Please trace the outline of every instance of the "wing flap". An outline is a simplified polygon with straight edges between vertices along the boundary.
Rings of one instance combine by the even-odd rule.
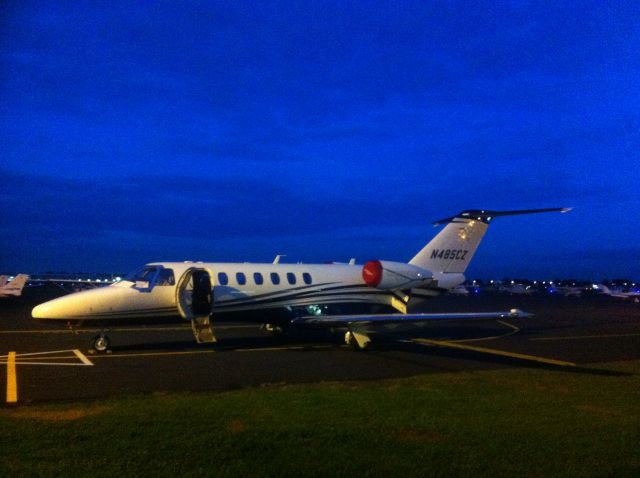
[[[512,309],[508,311],[489,312],[441,313],[395,314],[347,315],[309,316],[305,316],[293,319],[291,323],[297,325],[306,325],[324,327],[344,327],[352,325],[373,325],[396,324],[424,322],[443,320],[487,320],[529,317],[533,315],[518,309]]]

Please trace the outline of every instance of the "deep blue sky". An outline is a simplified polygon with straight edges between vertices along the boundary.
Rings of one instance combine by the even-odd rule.
[[[491,227],[467,275],[472,276],[589,277],[640,276],[638,209],[640,169],[640,8],[639,2],[397,2],[196,2],[31,2],[22,0],[3,4],[0,20],[0,188],[2,194],[0,271],[125,271],[153,260],[269,261],[279,252],[292,261],[371,259],[408,260],[437,232],[429,222],[468,208],[577,207],[572,213],[500,219]]]

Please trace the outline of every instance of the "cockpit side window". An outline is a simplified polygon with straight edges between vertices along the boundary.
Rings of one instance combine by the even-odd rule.
[[[175,280],[174,273],[172,269],[166,269],[164,268],[160,270],[156,279],[156,285],[161,286],[171,286],[175,285]]]

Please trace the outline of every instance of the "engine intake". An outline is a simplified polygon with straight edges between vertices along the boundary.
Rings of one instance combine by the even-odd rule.
[[[433,280],[433,272],[410,264],[387,261],[372,260],[364,264],[362,272],[362,276],[364,281],[368,286],[380,289],[403,289],[417,287]]]

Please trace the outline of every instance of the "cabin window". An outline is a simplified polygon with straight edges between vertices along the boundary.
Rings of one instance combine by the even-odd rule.
[[[308,285],[312,284],[312,278],[310,274],[305,272],[305,273],[302,274],[302,276],[304,283]]]
[[[272,272],[270,275],[271,280],[272,284],[277,285],[280,283],[280,278],[278,274],[279,273]]]
[[[228,276],[226,273],[222,272],[218,273],[218,283],[223,286],[228,284]]]
[[[287,278],[289,284],[293,285],[296,284],[296,278],[294,273],[289,272],[289,273],[286,274]]]
[[[246,283],[246,277],[244,273],[240,272],[239,272],[237,273],[236,274],[236,280],[239,285],[245,285]]]
[[[172,269],[164,269],[164,268],[160,270],[156,279],[156,285],[161,286],[171,286],[175,285],[175,280],[174,273]]]
[[[254,281],[256,285],[262,285],[263,283],[263,277],[261,273],[256,272],[256,273],[253,274]]]

